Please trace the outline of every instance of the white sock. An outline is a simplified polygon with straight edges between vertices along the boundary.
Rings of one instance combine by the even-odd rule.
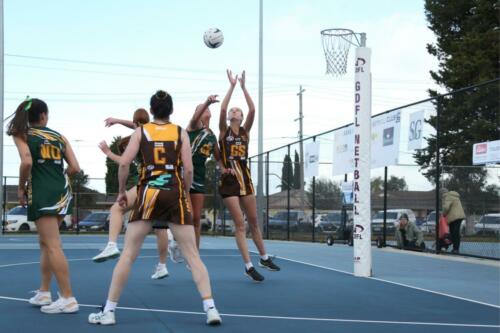
[[[51,294],[51,292],[49,291],[42,291],[38,290],[38,294],[42,296],[50,296]]]
[[[163,263],[159,262],[157,266],[161,268],[166,268],[166,263]]]
[[[250,262],[246,263],[245,262],[245,266],[247,270],[248,270],[253,267],[253,264]]]
[[[209,308],[215,308],[215,306],[213,298],[209,298],[211,299],[207,299],[203,300],[203,308],[205,312],[207,312]]]
[[[261,254],[260,258],[265,261],[269,259],[269,256],[266,254],[262,255]]]
[[[103,312],[112,311],[114,311],[115,310],[117,306],[117,302],[114,302],[107,300]]]
[[[117,243],[115,242],[113,242],[109,241],[108,244],[108,246],[112,246],[117,247]]]

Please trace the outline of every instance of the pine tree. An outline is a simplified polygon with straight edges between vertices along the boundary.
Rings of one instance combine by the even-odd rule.
[[[428,52],[439,60],[439,69],[430,73],[435,82],[450,92],[465,87],[499,78],[499,38],[498,3],[494,0],[425,0],[425,12],[429,27],[437,37],[437,43],[427,45]],[[472,166],[472,144],[480,142],[497,140],[499,136],[498,128],[499,118],[499,101],[500,86],[497,82],[436,99],[434,103],[439,116],[440,152],[440,163],[445,166]],[[454,189],[466,195],[472,195],[485,186],[487,174],[484,168],[469,169],[450,167],[442,167],[444,185],[453,184],[460,187]],[[431,182],[435,182],[435,171],[436,137],[432,136],[427,139],[427,148],[418,151],[415,155],[417,163],[421,166],[426,176]],[[435,129],[437,124],[437,116],[429,118],[429,122]],[[429,90],[431,98],[438,96],[437,91]]]
[[[282,170],[281,181],[281,186],[280,186],[282,191],[285,191],[289,189],[292,189],[293,181],[293,170],[292,161],[289,155],[287,153],[284,158]]]
[[[297,151],[295,149],[294,163],[293,182],[293,188],[296,189],[300,189],[302,180],[301,173],[300,159]]]

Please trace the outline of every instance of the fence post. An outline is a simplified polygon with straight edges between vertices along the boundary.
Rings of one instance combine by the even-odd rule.
[[[2,201],[2,234],[6,233],[5,232],[6,216],[6,209],[7,189],[7,177],[5,176],[3,177],[3,181],[2,188],[3,186]]]
[[[388,179],[387,181],[388,173],[388,168],[389,167],[385,166],[384,171],[384,199],[383,206],[384,204],[383,225],[383,242],[382,246],[386,246],[387,223],[387,189]]]
[[[316,216],[315,207],[315,176],[313,176],[312,183],[312,241],[314,244],[315,240],[315,220]],[[316,136],[313,137],[313,142],[317,141],[316,140]]]
[[[290,187],[291,179],[292,175],[290,175],[290,171],[293,166],[290,154],[290,145],[288,145],[288,149],[287,149],[290,162],[290,167],[287,167],[287,180],[286,184],[287,188],[287,239],[289,242],[290,238]]]
[[[265,214],[266,220],[266,239],[269,239],[269,152],[267,152],[266,157],[266,216]]]
[[[439,125],[440,115],[441,99],[439,98],[437,99],[436,116],[436,151],[435,155],[436,161],[435,180],[436,188],[436,200],[435,205],[436,203],[435,209],[436,213],[435,222],[435,253],[439,254],[441,251],[439,243],[439,229],[440,207],[440,173],[441,175],[440,168],[440,141],[439,143],[440,135],[440,129]]]
[[[79,233],[79,220],[80,222],[79,213],[79,199],[80,185],[78,181],[76,188],[75,199],[75,204],[74,206],[76,210],[76,230],[77,236]]]
[[[214,173],[213,192],[213,219],[212,232],[217,232],[217,228],[216,224],[217,220],[217,206],[218,201],[217,190],[217,186],[219,174],[218,169],[218,165],[217,162],[214,169]]]

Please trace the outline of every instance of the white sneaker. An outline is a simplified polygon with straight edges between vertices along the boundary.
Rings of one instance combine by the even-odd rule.
[[[95,313],[91,313],[88,318],[88,322],[91,324],[104,325],[113,325],[116,323],[115,318],[115,312],[112,310],[105,312],[104,311],[104,310],[99,311],[101,312]]]
[[[171,241],[170,240],[168,250],[171,261],[175,263],[179,263],[184,262],[184,259],[181,251],[175,240]]]
[[[206,323],[209,325],[220,325],[222,322],[222,320],[216,308],[214,307],[212,307],[208,309],[206,313],[207,315],[207,319]]]
[[[156,267],[155,272],[151,277],[151,279],[162,279],[166,277],[168,277],[169,274],[167,269],[165,265],[158,264]]]
[[[66,299],[62,298],[59,294],[59,298],[56,301],[51,303],[50,305],[42,306],[40,310],[44,313],[50,314],[69,313],[74,313],[78,311],[79,310],[79,306],[75,298],[71,297]]]
[[[52,303],[52,300],[50,291],[46,292],[42,292],[38,290],[36,290],[32,292],[36,294],[33,297],[29,299],[29,303],[36,306],[41,306],[48,305]]]
[[[113,259],[118,257],[120,256],[120,252],[116,244],[110,244],[108,243],[107,245],[101,253],[92,258],[93,261],[98,263],[103,262],[109,259]]]

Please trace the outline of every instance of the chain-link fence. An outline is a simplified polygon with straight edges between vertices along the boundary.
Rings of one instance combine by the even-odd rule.
[[[453,245],[441,247],[439,236],[439,214],[442,198],[439,188],[445,188],[458,194],[465,212],[465,219],[459,223],[460,244],[458,250],[460,254],[500,259],[500,169],[498,165],[474,166],[470,163],[463,166],[446,166],[447,156],[453,152],[472,156],[471,144],[481,141],[481,129],[477,129],[476,138],[464,137],[462,142],[446,142],[447,134],[464,130],[445,120],[436,116],[445,109],[466,107],[481,110],[488,109],[496,115],[496,132],[498,138],[498,93],[494,102],[485,97],[484,91],[498,90],[498,80],[468,88],[385,112],[372,118],[372,167],[371,176],[372,240],[381,246],[399,246],[395,238],[399,225],[399,217],[405,213],[422,234],[428,251],[452,252]],[[263,219],[263,237],[270,239],[322,242],[344,242],[352,245],[353,206],[349,199],[349,185],[352,180],[353,146],[353,125],[349,124],[264,153],[263,208],[259,215]],[[73,215],[67,217],[61,228],[71,232],[106,232],[109,226],[109,210],[116,198],[116,193],[106,193],[105,179],[88,179],[73,184],[74,200]],[[203,234],[234,236],[234,223],[218,193],[218,172],[212,159],[207,165],[206,196],[201,224]],[[5,177],[3,181],[4,191],[3,232],[35,232],[36,225],[26,219],[26,213],[17,203],[17,177]],[[255,186],[257,190],[257,155],[248,159]],[[436,163],[435,152],[438,145],[441,165]],[[454,106],[452,100],[459,101],[459,106]],[[425,167],[417,165],[418,158]],[[473,118],[465,124],[475,123]],[[427,138],[432,143],[430,150]],[[126,229],[127,214],[124,223]]]

